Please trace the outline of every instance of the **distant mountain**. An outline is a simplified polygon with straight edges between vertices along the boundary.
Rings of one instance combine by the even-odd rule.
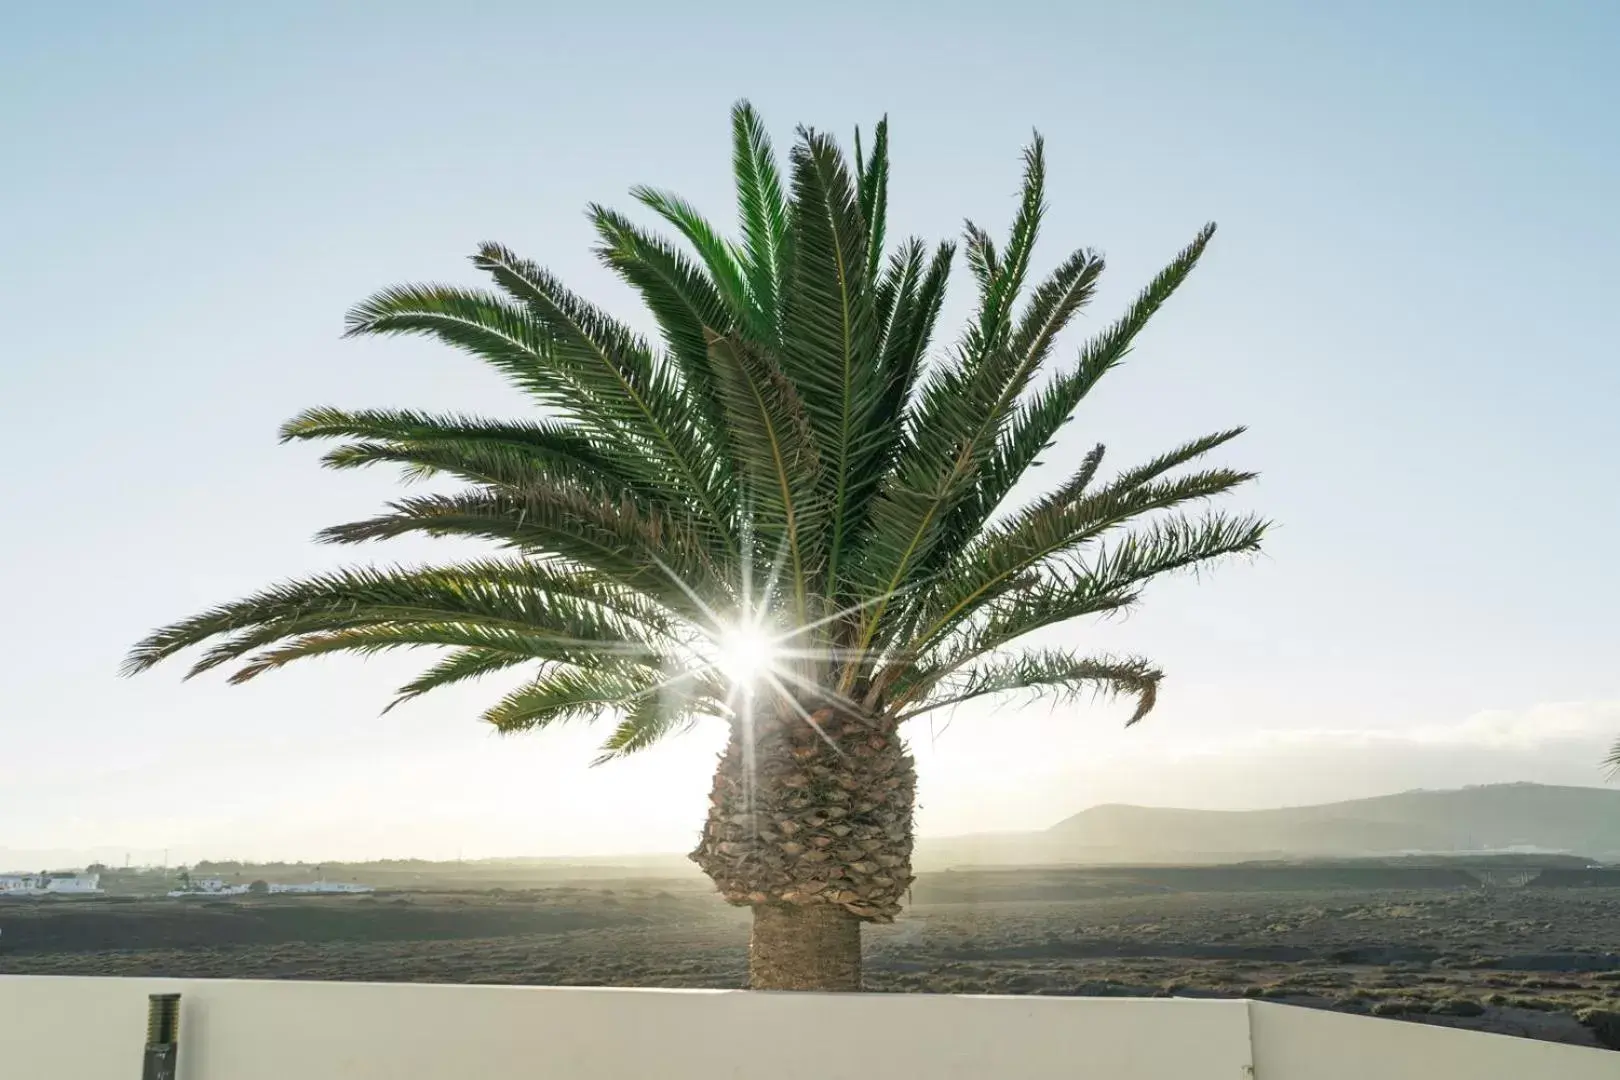
[[[1041,833],[957,838],[922,844],[919,863],[1013,863],[1222,862],[1261,858],[1351,857],[1520,850],[1573,853],[1607,861],[1620,860],[1620,790],[1518,783],[1438,791],[1420,791],[1320,805],[1249,811],[1211,811],[1119,805],[1099,805],[1068,818]]]
[[[1043,831],[919,839],[915,861],[918,870],[932,871],[954,866],[1008,866],[1142,864],[1215,864],[1268,859],[1361,858],[1411,854],[1470,854],[1514,852],[1579,855],[1600,861],[1620,863],[1620,789],[1515,783],[1436,791],[1423,790],[1328,804],[1246,811],[1216,811],[1105,804],[1080,812]],[[629,874],[696,876],[697,870],[683,856],[646,855],[488,860],[479,865],[523,867],[525,874],[554,872],[571,878],[606,877]],[[75,869],[92,861],[121,866],[128,852],[108,847],[77,851],[23,851],[0,847],[0,872]],[[133,852],[134,864],[157,864],[162,852]]]

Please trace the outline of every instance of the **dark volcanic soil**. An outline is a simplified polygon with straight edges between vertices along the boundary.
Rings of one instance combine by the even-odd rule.
[[[1602,1015],[1620,1009],[1620,889],[1605,887],[1485,887],[1476,878],[1442,869],[1399,888],[1377,887],[1384,879],[1311,869],[1296,876],[1205,870],[960,872],[923,875],[902,921],[867,933],[868,986],[877,991],[1121,995],[1248,996],[1594,1045],[1614,1034]],[[122,898],[0,902],[0,972],[644,986],[737,987],[744,983],[748,913],[726,908],[695,881],[671,879],[666,889],[635,882],[477,892],[402,891],[363,897],[270,897],[197,902]]]

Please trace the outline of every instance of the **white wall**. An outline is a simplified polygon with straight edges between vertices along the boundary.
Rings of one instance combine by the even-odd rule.
[[[1420,1024],[1255,1002],[1251,1004],[1252,1039],[1256,1080],[1448,1080],[1453,1077],[1482,1080],[1620,1080],[1620,1053]]]
[[[69,978],[0,976],[0,1063],[6,1076],[49,1075],[55,1080],[138,1076],[148,993],[182,992],[180,1080],[283,1080],[504,1078],[829,1080],[927,1076],[930,1080],[1352,1080],[1528,1080],[1539,1077],[1579,1080],[1620,1078],[1620,1055],[1386,1021],[1377,1021],[1239,1001],[1214,1001],[891,995],[841,996],[388,984]]]

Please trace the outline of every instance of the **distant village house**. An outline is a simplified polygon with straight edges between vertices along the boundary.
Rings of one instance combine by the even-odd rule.
[[[267,891],[272,894],[360,894],[374,892],[374,887],[353,883],[317,881],[316,882],[288,884],[272,883],[267,884]],[[221,878],[191,879],[184,887],[169,892],[168,896],[177,898],[194,897],[212,897],[244,895],[252,891],[252,886],[245,884],[228,884]]]
[[[97,894],[101,892],[100,875],[95,873],[75,874],[43,874],[0,875],[0,897],[39,896],[53,894]]]

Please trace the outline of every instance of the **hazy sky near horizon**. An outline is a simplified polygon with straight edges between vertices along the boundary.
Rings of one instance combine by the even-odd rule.
[[[1099,801],[1240,808],[1510,779],[1599,784],[1598,756],[1620,726],[1617,290],[1620,6],[1604,2],[1001,4],[824,3],[808,14],[743,5],[400,3],[94,3],[16,7],[0,35],[0,587],[0,851],[173,850],[183,857],[565,854],[685,849],[696,832],[720,731],[707,730],[623,764],[586,770],[599,729],[498,741],[474,720],[493,685],[431,698],[378,718],[410,661],[321,661],[234,689],[213,677],[182,685],[178,665],[128,682],[115,677],[124,649],[152,626],[281,578],[358,560],[433,558],[431,543],[337,552],[309,542],[318,527],[367,514],[396,490],[390,476],[324,473],[315,448],[277,446],[277,424],[316,403],[516,413],[523,403],[473,360],[423,341],[339,341],[343,311],[381,286],[409,279],[473,280],[465,258],[478,240],[501,239],[624,316],[646,321],[589,252],[588,201],[624,206],[635,183],[668,187],[730,221],[728,105],[750,97],[784,149],[797,122],[846,133],[888,112],[893,128],[892,235],[955,236],[964,215],[1003,231],[1031,127],[1047,136],[1051,202],[1040,269],[1080,244],[1105,250],[1110,273],[1086,325],[1099,326],[1209,218],[1222,227],[1204,264],[1047,455],[1054,475],[1100,439],[1118,467],[1210,429],[1250,425],[1225,459],[1265,474],[1242,501],[1278,520],[1265,558],[1157,587],[1130,619],[1068,628],[1061,641],[1153,656],[1169,673],[1158,711],[1127,733],[1124,706],[974,708],[918,731],[923,833],[1038,827]],[[942,327],[954,334],[969,292],[960,277]]]

